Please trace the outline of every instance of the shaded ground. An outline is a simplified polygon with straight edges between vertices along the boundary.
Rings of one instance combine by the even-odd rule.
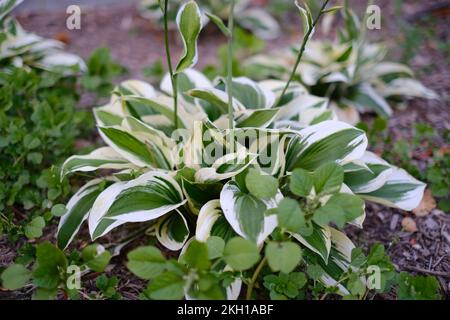
[[[152,23],[139,17],[136,12],[133,5],[121,5],[98,10],[84,10],[82,18],[82,29],[77,31],[68,31],[65,27],[65,13],[56,11],[43,14],[21,14],[19,19],[25,28],[47,37],[65,38],[68,43],[68,50],[79,54],[86,58],[96,47],[103,46],[111,47],[112,55],[130,70],[128,77],[142,78],[141,69],[165,55],[162,43],[162,33],[158,31]],[[437,275],[447,299],[450,285],[450,215],[436,209],[427,216],[419,218],[405,212],[371,204],[367,208],[367,217],[363,230],[349,229],[349,233],[356,244],[367,248],[376,241],[385,244],[391,257],[399,270],[404,270],[419,274]],[[395,140],[404,139],[409,141],[413,134],[412,127],[415,123],[424,122],[431,124],[442,133],[444,129],[450,129],[449,95],[450,89],[450,65],[448,49],[442,48],[442,44],[450,41],[450,30],[445,14],[441,17],[442,12],[433,12],[431,28],[433,36],[421,39],[415,48],[412,35],[402,36],[398,31],[393,1],[381,0],[376,2],[382,9],[384,21],[382,30],[374,33],[373,37],[385,40],[390,46],[392,56],[399,58],[401,51],[412,43],[413,48],[419,53],[411,60],[411,65],[425,85],[439,93],[443,99],[439,101],[414,100],[406,104],[404,108],[396,111],[389,125],[389,131]],[[123,265],[124,257],[113,259],[114,267],[109,273],[121,277],[120,290],[126,299],[136,299],[144,284],[127,272]],[[200,41],[200,67],[216,62],[216,48],[226,40],[219,34],[209,29],[202,33]],[[429,28],[420,19],[426,7],[431,4],[440,3],[445,1],[412,1],[404,1],[402,15],[416,22],[415,26]],[[14,247],[0,239],[0,266],[9,264],[13,261],[18,244]],[[286,33],[283,37],[268,44],[268,49],[283,46],[298,38],[298,34]],[[418,231],[414,233],[402,232],[401,220],[408,215],[414,218]],[[31,289],[21,291],[13,294],[0,292],[0,298],[29,298]],[[95,275],[88,275],[86,287],[93,288]],[[177,53],[181,48],[181,43],[177,40]],[[48,239],[52,238],[52,231],[48,230]],[[363,1],[356,6],[364,5]]]

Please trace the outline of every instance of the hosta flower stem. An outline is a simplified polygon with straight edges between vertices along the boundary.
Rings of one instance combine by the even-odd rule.
[[[165,46],[167,62],[169,72],[171,79],[173,100],[174,102],[174,123],[175,129],[178,129],[178,94],[177,79],[177,75],[174,74],[172,62],[171,58],[171,54],[169,41],[168,18],[168,0],[165,0],[163,15],[164,13],[164,32]]]
[[[280,96],[276,105],[278,105],[281,100],[282,102],[282,100],[295,76],[297,72],[297,70],[302,58],[308,42],[314,29],[321,17],[324,13],[324,11],[329,2],[329,0],[325,0],[316,18],[313,22],[312,26],[308,28],[305,35],[304,35],[302,44],[293,69],[291,73],[290,77],[283,90],[281,95]]]
[[[235,0],[231,0],[230,12],[228,22],[228,27],[230,34],[228,42],[227,73],[228,73],[227,80],[228,102],[228,106],[229,128],[233,129],[234,125],[233,112],[233,92],[232,88],[233,68],[233,52],[234,30],[234,14]]]

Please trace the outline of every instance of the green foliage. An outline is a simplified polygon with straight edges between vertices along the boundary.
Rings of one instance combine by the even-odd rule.
[[[57,168],[51,166],[60,164],[74,150],[75,138],[81,134],[80,127],[83,122],[83,132],[89,132],[89,121],[86,113],[79,111],[75,111],[75,105],[79,99],[75,89],[75,79],[63,77],[56,73],[38,73],[17,68],[8,73],[3,73],[0,77],[0,168],[0,224],[4,232],[8,234],[12,240],[24,233],[28,238],[35,238],[40,236],[44,223],[43,219],[37,216],[48,212],[55,202],[67,196],[70,190],[66,180],[61,181]],[[17,224],[17,217],[21,220],[21,224]]]
[[[91,55],[87,63],[88,69],[87,73],[82,76],[81,81],[81,85],[85,90],[96,93],[100,97],[108,96],[114,88],[113,80],[117,77],[125,73],[126,69],[115,61],[112,59],[109,48],[104,47],[96,49]]]
[[[114,300],[118,300],[122,298],[121,294],[117,292],[117,287],[119,283],[119,279],[115,276],[111,277],[107,277],[105,274],[101,274],[96,280],[96,287],[100,290],[103,297],[109,299]]]
[[[165,268],[165,258],[157,248],[153,247],[140,247],[128,253],[128,259],[129,261],[127,265],[128,267],[134,274],[143,279],[150,279],[154,278],[163,272]]]
[[[253,195],[258,198],[267,199],[273,198],[277,194],[278,188],[278,180],[268,175],[263,175],[257,170],[252,169],[248,173],[245,178],[246,186],[249,191]]]
[[[265,253],[270,267],[274,272],[280,271],[284,273],[289,273],[295,269],[300,262],[302,254],[300,247],[296,243],[290,242],[270,242],[267,244]]]
[[[31,276],[31,272],[27,268],[20,264],[14,264],[10,266],[1,274],[2,286],[7,289],[12,290],[20,289],[27,283]]]
[[[256,264],[259,259],[259,255],[257,246],[252,242],[248,240],[241,238],[232,238],[226,245],[224,251],[224,258],[227,264],[231,266],[234,270],[245,270],[249,269]]]
[[[403,272],[398,275],[399,279],[399,285],[397,295],[398,293],[398,299],[403,300],[435,300],[440,299],[440,295],[437,293],[439,289],[439,284],[436,278],[429,276],[412,276],[407,273]]]
[[[361,226],[365,216],[364,199],[384,203],[406,210],[414,207],[426,186],[368,151],[365,132],[333,119],[327,101],[307,94],[301,86],[290,81],[301,78],[295,74],[308,40],[321,15],[340,8],[325,9],[328,1],[324,1],[315,21],[308,7],[299,7],[305,26],[304,40],[289,81],[255,82],[249,79],[231,77],[239,74],[240,50],[253,54],[261,43],[238,28],[234,39],[238,55],[232,57],[222,48],[220,55],[230,68],[226,82],[222,77],[213,83],[204,75],[190,68],[197,62],[197,39],[202,26],[200,12],[194,0],[180,7],[177,24],[184,44],[184,51],[174,73],[170,60],[170,48],[166,45],[170,76],[163,77],[160,93],[150,85],[138,80],[126,81],[114,88],[111,83],[121,68],[113,62],[107,49],[98,49],[89,61],[89,73],[82,78],[83,87],[100,95],[113,91],[110,103],[94,110],[99,131],[107,146],[85,155],[70,157],[62,166],[61,173],[52,171],[37,179],[41,187],[48,189],[44,215],[33,215],[22,230],[30,238],[40,237],[46,219],[61,215],[56,242],[65,249],[86,220],[93,240],[128,222],[155,222],[141,230],[154,238],[149,241],[179,254],[164,254],[155,246],[139,247],[128,253],[128,270],[149,283],[140,296],[145,299],[237,299],[245,285],[247,299],[262,296],[277,299],[325,298],[329,295],[346,299],[365,299],[371,292],[383,292],[398,286],[399,297],[437,297],[438,284],[429,279],[396,276],[395,269],[381,245],[374,245],[366,257],[345,234],[347,224]],[[2,273],[2,283],[7,288],[18,289],[30,281],[35,286],[34,299],[51,299],[62,293],[70,299],[79,298],[78,290],[69,286],[68,266],[78,266],[82,272],[103,272],[118,249],[135,238],[131,235],[115,248],[92,244],[67,256],[62,250],[48,243],[24,247],[15,264]],[[60,203],[67,190],[57,184],[69,173],[106,170],[81,188],[65,206]],[[49,143],[42,135],[25,132],[19,146],[28,152],[21,160],[37,165],[46,161],[46,154],[38,151]],[[96,279],[95,298],[118,299],[118,278],[102,275]],[[229,38],[234,31],[222,24],[220,15],[210,16]],[[346,48],[338,57],[338,62],[346,62],[354,50]],[[50,108],[34,125],[40,125],[56,113]],[[43,103],[64,105],[58,96],[46,98]],[[15,99],[10,88],[1,99],[11,104]],[[269,150],[273,158],[268,167],[264,162],[264,151]],[[248,130],[257,133],[238,142],[239,136]],[[373,131],[381,131],[387,126],[382,122],[376,122]],[[156,65],[148,74],[157,76],[163,67]],[[359,102],[368,98],[359,92],[352,92]],[[183,128],[181,145],[173,135]],[[369,286],[374,272],[380,286]],[[22,180],[21,190],[29,178],[19,176],[16,180]],[[54,130],[64,121],[58,121],[49,126]],[[36,92],[22,99],[33,101]],[[349,36],[351,29],[341,32],[341,37]],[[171,8],[162,8],[166,19]],[[18,116],[21,109],[8,107]],[[373,168],[381,164],[383,175]],[[24,202],[22,206],[26,211],[30,203]],[[207,134],[211,140],[202,139]],[[273,139],[263,140],[268,135]]]
[[[304,273],[300,272],[291,272],[290,274],[282,273],[277,274],[279,275],[272,274],[264,277],[264,287],[269,290],[270,298],[273,300],[285,300],[289,298],[292,299],[298,298],[298,299],[302,298],[302,290],[305,286],[307,282],[307,279]]]

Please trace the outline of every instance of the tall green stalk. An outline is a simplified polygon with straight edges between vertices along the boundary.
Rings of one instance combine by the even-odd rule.
[[[234,16],[235,0],[231,0],[230,10],[228,22],[228,28],[230,33],[228,41],[227,72],[228,73],[227,78],[228,103],[228,108],[229,128],[232,129],[234,128],[233,105],[233,88],[232,84],[233,72],[233,52],[234,30]]]
[[[298,55],[293,69],[289,79],[284,88],[276,104],[277,105],[278,105],[285,95],[287,91],[297,72],[297,70],[302,58],[308,42],[310,38],[312,33],[321,17],[324,13],[324,11],[329,2],[329,0],[325,0],[321,7],[319,12],[316,18],[313,22],[312,25],[307,31],[303,38],[303,41]]]
[[[178,92],[177,79],[177,75],[174,74],[172,62],[171,58],[171,54],[169,40],[168,17],[168,0],[165,0],[164,8],[163,12],[164,16],[164,31],[165,47],[167,62],[168,67],[171,80],[172,88],[172,93],[174,101],[174,123],[175,129],[178,129]]]

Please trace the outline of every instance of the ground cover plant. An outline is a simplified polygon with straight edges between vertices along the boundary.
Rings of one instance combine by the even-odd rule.
[[[377,152],[388,140],[380,140],[374,126],[353,126],[340,120],[334,109],[329,107],[329,97],[316,96],[296,78],[320,20],[343,9],[324,0],[314,15],[306,5],[296,4],[304,23],[303,42],[286,77],[282,79],[265,78],[256,80],[235,76],[235,2],[231,1],[226,25],[218,15],[210,19],[228,40],[223,70],[209,70],[208,76],[194,68],[199,60],[198,38],[203,26],[201,9],[194,0],[188,1],[180,6],[166,0],[159,2],[164,30],[167,71],[157,87],[139,80],[127,80],[112,88],[111,79],[121,69],[111,61],[105,49],[98,50],[88,62],[89,72],[82,77],[82,86],[101,95],[112,89],[109,102],[93,110],[99,135],[104,145],[90,152],[68,157],[57,172],[52,170],[52,181],[69,189],[68,179],[77,191],[67,203],[54,206],[49,215],[60,216],[55,245],[43,239],[34,246],[29,243],[21,248],[15,263],[0,270],[2,287],[11,290],[29,287],[34,299],[119,299],[123,297],[118,291],[119,278],[111,272],[111,259],[126,254],[126,269],[148,284],[138,293],[141,299],[370,299],[389,292],[399,299],[440,299],[440,283],[432,276],[415,276],[398,271],[382,245],[376,243],[366,250],[355,245],[348,236],[349,225],[363,230],[367,207],[372,203],[408,211],[416,209],[421,203],[426,186],[420,179],[434,177],[436,195],[445,198],[446,181],[435,172],[423,175],[415,169],[408,154]],[[177,11],[176,25],[184,50],[176,61],[169,36],[170,14]],[[31,221],[28,230],[38,239],[43,231],[41,221]],[[445,162],[445,152],[437,152],[434,161]],[[424,146],[424,139],[417,137],[417,145]],[[160,70],[149,74],[165,74]],[[38,73],[35,81],[43,81]],[[20,69],[16,73],[28,72]]]
[[[42,236],[45,225],[52,217],[51,208],[71,193],[67,181],[61,182],[56,167],[62,164],[62,160],[74,151],[75,138],[81,133],[79,127],[82,122],[87,126],[87,113],[75,112],[74,106],[78,100],[75,75],[85,68],[83,60],[78,56],[64,52],[62,48],[63,44],[55,40],[45,39],[25,31],[8,13],[22,1],[3,1],[0,8],[0,67],[2,71],[0,77],[0,108],[1,180],[0,196],[1,202],[0,233],[7,234],[11,240],[16,241],[22,234],[31,240]]]

